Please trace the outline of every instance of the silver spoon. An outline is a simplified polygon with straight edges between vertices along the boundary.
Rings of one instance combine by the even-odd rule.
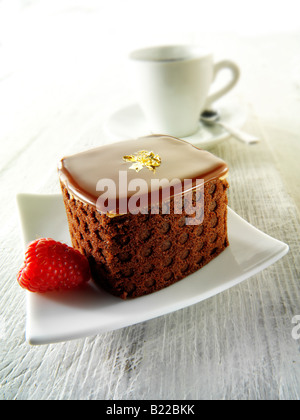
[[[225,129],[226,131],[239,140],[244,142],[248,144],[256,143],[260,141],[256,136],[252,135],[241,130],[237,128],[229,126],[227,123],[221,122],[219,121],[220,117],[220,115],[217,111],[213,110],[206,110],[201,113],[200,118],[200,119],[204,124],[212,126],[213,125],[217,124]]]

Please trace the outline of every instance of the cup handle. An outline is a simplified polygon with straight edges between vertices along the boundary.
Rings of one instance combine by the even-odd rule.
[[[240,75],[240,70],[238,66],[233,62],[229,60],[224,60],[215,64],[214,67],[213,81],[214,81],[217,75],[221,70],[226,68],[231,70],[232,76],[231,80],[229,81],[227,85],[220,89],[216,92],[208,96],[207,101],[206,99],[205,109],[209,109],[210,108],[212,103],[224,95],[234,87],[237,83],[239,79]]]

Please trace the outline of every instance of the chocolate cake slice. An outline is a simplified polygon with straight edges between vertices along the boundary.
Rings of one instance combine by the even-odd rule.
[[[111,293],[124,299],[137,297],[160,290],[180,280],[199,269],[216,257],[228,246],[227,227],[227,192],[228,184],[226,178],[228,170],[226,163],[209,152],[199,149],[184,141],[173,137],[158,135],[153,135],[100,147],[62,159],[59,166],[59,176],[68,219],[70,234],[73,247],[85,254],[89,260],[95,282]]]

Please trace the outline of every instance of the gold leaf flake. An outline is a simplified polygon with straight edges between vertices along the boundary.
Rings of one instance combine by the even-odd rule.
[[[157,166],[158,168],[161,164],[161,160],[160,156],[156,154],[156,155],[151,151],[142,150],[132,155],[127,155],[123,156],[123,160],[127,162],[135,162],[128,168],[137,171],[138,172],[143,169],[144,166],[148,168],[150,170],[154,172]]]
[[[135,162],[137,163],[133,163],[129,168],[130,169],[132,169],[136,171],[137,172],[138,172],[143,168],[143,164],[139,162]]]

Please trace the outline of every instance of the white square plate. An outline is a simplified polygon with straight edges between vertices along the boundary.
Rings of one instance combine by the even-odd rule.
[[[228,231],[230,246],[220,255],[200,270],[171,286],[158,292],[128,301],[115,297],[98,288],[90,281],[86,289],[42,294],[27,292],[27,309],[26,338],[29,343],[34,345],[58,342],[89,336],[139,323],[180,309],[204,300],[237,284],[261,271],[285,255],[288,251],[288,245],[269,236],[252,226],[228,208]],[[70,239],[63,201],[61,195],[45,195],[19,194],[17,198],[23,236],[24,246],[39,237],[48,237],[70,244]]]

